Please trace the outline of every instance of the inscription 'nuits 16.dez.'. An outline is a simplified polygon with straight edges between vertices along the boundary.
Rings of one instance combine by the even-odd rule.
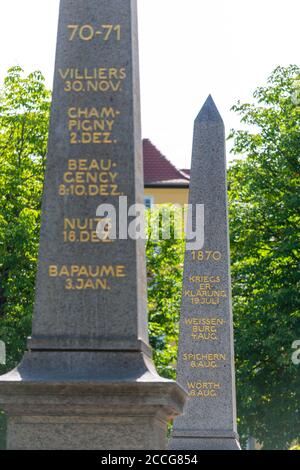
[[[113,243],[114,241],[109,238],[111,228],[112,228],[110,219],[106,218],[95,217],[90,219],[86,218],[85,219],[77,218],[64,218],[64,229],[63,234],[65,243]],[[101,238],[99,238],[99,233],[101,233]]]

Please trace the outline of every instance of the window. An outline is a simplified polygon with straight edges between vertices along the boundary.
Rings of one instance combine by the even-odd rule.
[[[146,209],[151,209],[153,206],[154,202],[154,198],[151,196],[147,196],[144,198],[144,202]]]

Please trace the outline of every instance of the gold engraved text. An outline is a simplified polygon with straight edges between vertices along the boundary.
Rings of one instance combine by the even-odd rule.
[[[193,289],[186,289],[184,292],[184,297],[190,298],[192,305],[218,305],[222,299],[227,298],[227,291],[214,287],[222,282],[220,276],[203,276],[190,276],[189,279],[190,283],[199,285]]]
[[[121,38],[121,25],[117,24],[118,25],[108,24],[103,24],[98,27],[95,27],[89,24],[80,25],[76,24],[68,24],[69,36],[69,40],[73,41],[77,39],[84,41],[91,41],[96,38],[102,39],[105,43],[106,42],[113,38],[120,42]]]
[[[122,89],[122,83],[127,77],[126,69],[113,67],[109,68],[85,68],[81,69],[77,68],[73,68],[59,69],[58,72],[60,77],[64,83],[64,92],[73,92],[77,93],[82,92],[112,92],[119,93]]]
[[[219,383],[211,382],[187,382],[188,395],[193,398],[217,398],[222,387],[223,386]]]
[[[226,321],[222,319],[211,318],[185,318],[185,324],[190,330],[190,336],[193,341],[217,341],[218,339],[219,329],[226,324]]]
[[[188,362],[191,369],[215,369],[220,367],[226,360],[226,354],[202,354],[184,353],[182,357],[184,362]]]
[[[107,265],[97,266],[75,265],[70,266],[66,265],[59,266],[57,265],[50,265],[48,269],[49,278],[62,278],[65,282],[64,286],[66,290],[111,290],[109,283],[110,279],[126,278],[126,273],[125,266],[121,265]]]

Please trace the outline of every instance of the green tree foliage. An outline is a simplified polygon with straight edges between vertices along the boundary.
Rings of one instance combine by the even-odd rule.
[[[294,445],[288,450],[295,451],[300,451],[300,445]]]
[[[0,339],[6,343],[7,355],[7,365],[0,365],[0,375],[16,366],[23,354],[27,338],[30,334],[34,295],[34,287],[39,237],[40,211],[45,165],[50,104],[50,92],[45,88],[43,75],[39,72],[35,72],[25,77],[21,67],[14,67],[9,70],[0,93],[0,257]],[[5,420],[0,410],[0,448],[4,448]]]
[[[179,317],[182,289],[182,281],[184,250],[184,238],[178,236],[178,232],[174,231],[174,218],[171,217],[170,230],[170,238],[164,239],[161,230],[159,240],[155,239],[151,230],[151,225],[149,222],[149,238],[147,244],[148,301],[150,342],[154,352],[154,360],[159,373],[167,378],[176,378],[176,364],[178,341]],[[161,221],[162,211],[169,211],[172,206],[162,206],[152,214],[152,218]],[[177,219],[182,216],[179,209],[171,210]]]
[[[47,136],[50,102],[50,93],[45,87],[41,73],[35,72],[25,77],[21,68],[15,67],[9,70],[0,94],[0,235],[0,339],[6,343],[7,353],[7,366],[0,366],[0,373],[13,368],[18,362],[22,356],[26,337],[30,334],[33,305],[35,275],[39,234],[40,211],[47,143]]]
[[[296,438],[300,436],[300,367],[292,364],[292,343],[300,337],[300,320],[299,269],[300,253],[299,249],[300,207],[300,104],[297,79],[300,74],[300,69],[294,65],[287,68],[277,68],[270,77],[267,86],[258,88],[254,94],[255,104],[238,104],[232,109],[241,116],[241,120],[251,131],[232,131],[231,136],[234,140],[233,152],[244,157],[233,164],[229,173],[230,195],[230,217],[234,311],[235,319],[238,407],[240,430],[243,436],[253,436],[263,443],[265,449],[284,449]]]

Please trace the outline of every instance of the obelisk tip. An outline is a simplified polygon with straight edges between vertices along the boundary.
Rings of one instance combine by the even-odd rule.
[[[206,122],[218,122],[223,124],[223,121],[221,116],[219,112],[211,95],[208,96],[208,97],[196,118],[195,122],[199,123]]]

